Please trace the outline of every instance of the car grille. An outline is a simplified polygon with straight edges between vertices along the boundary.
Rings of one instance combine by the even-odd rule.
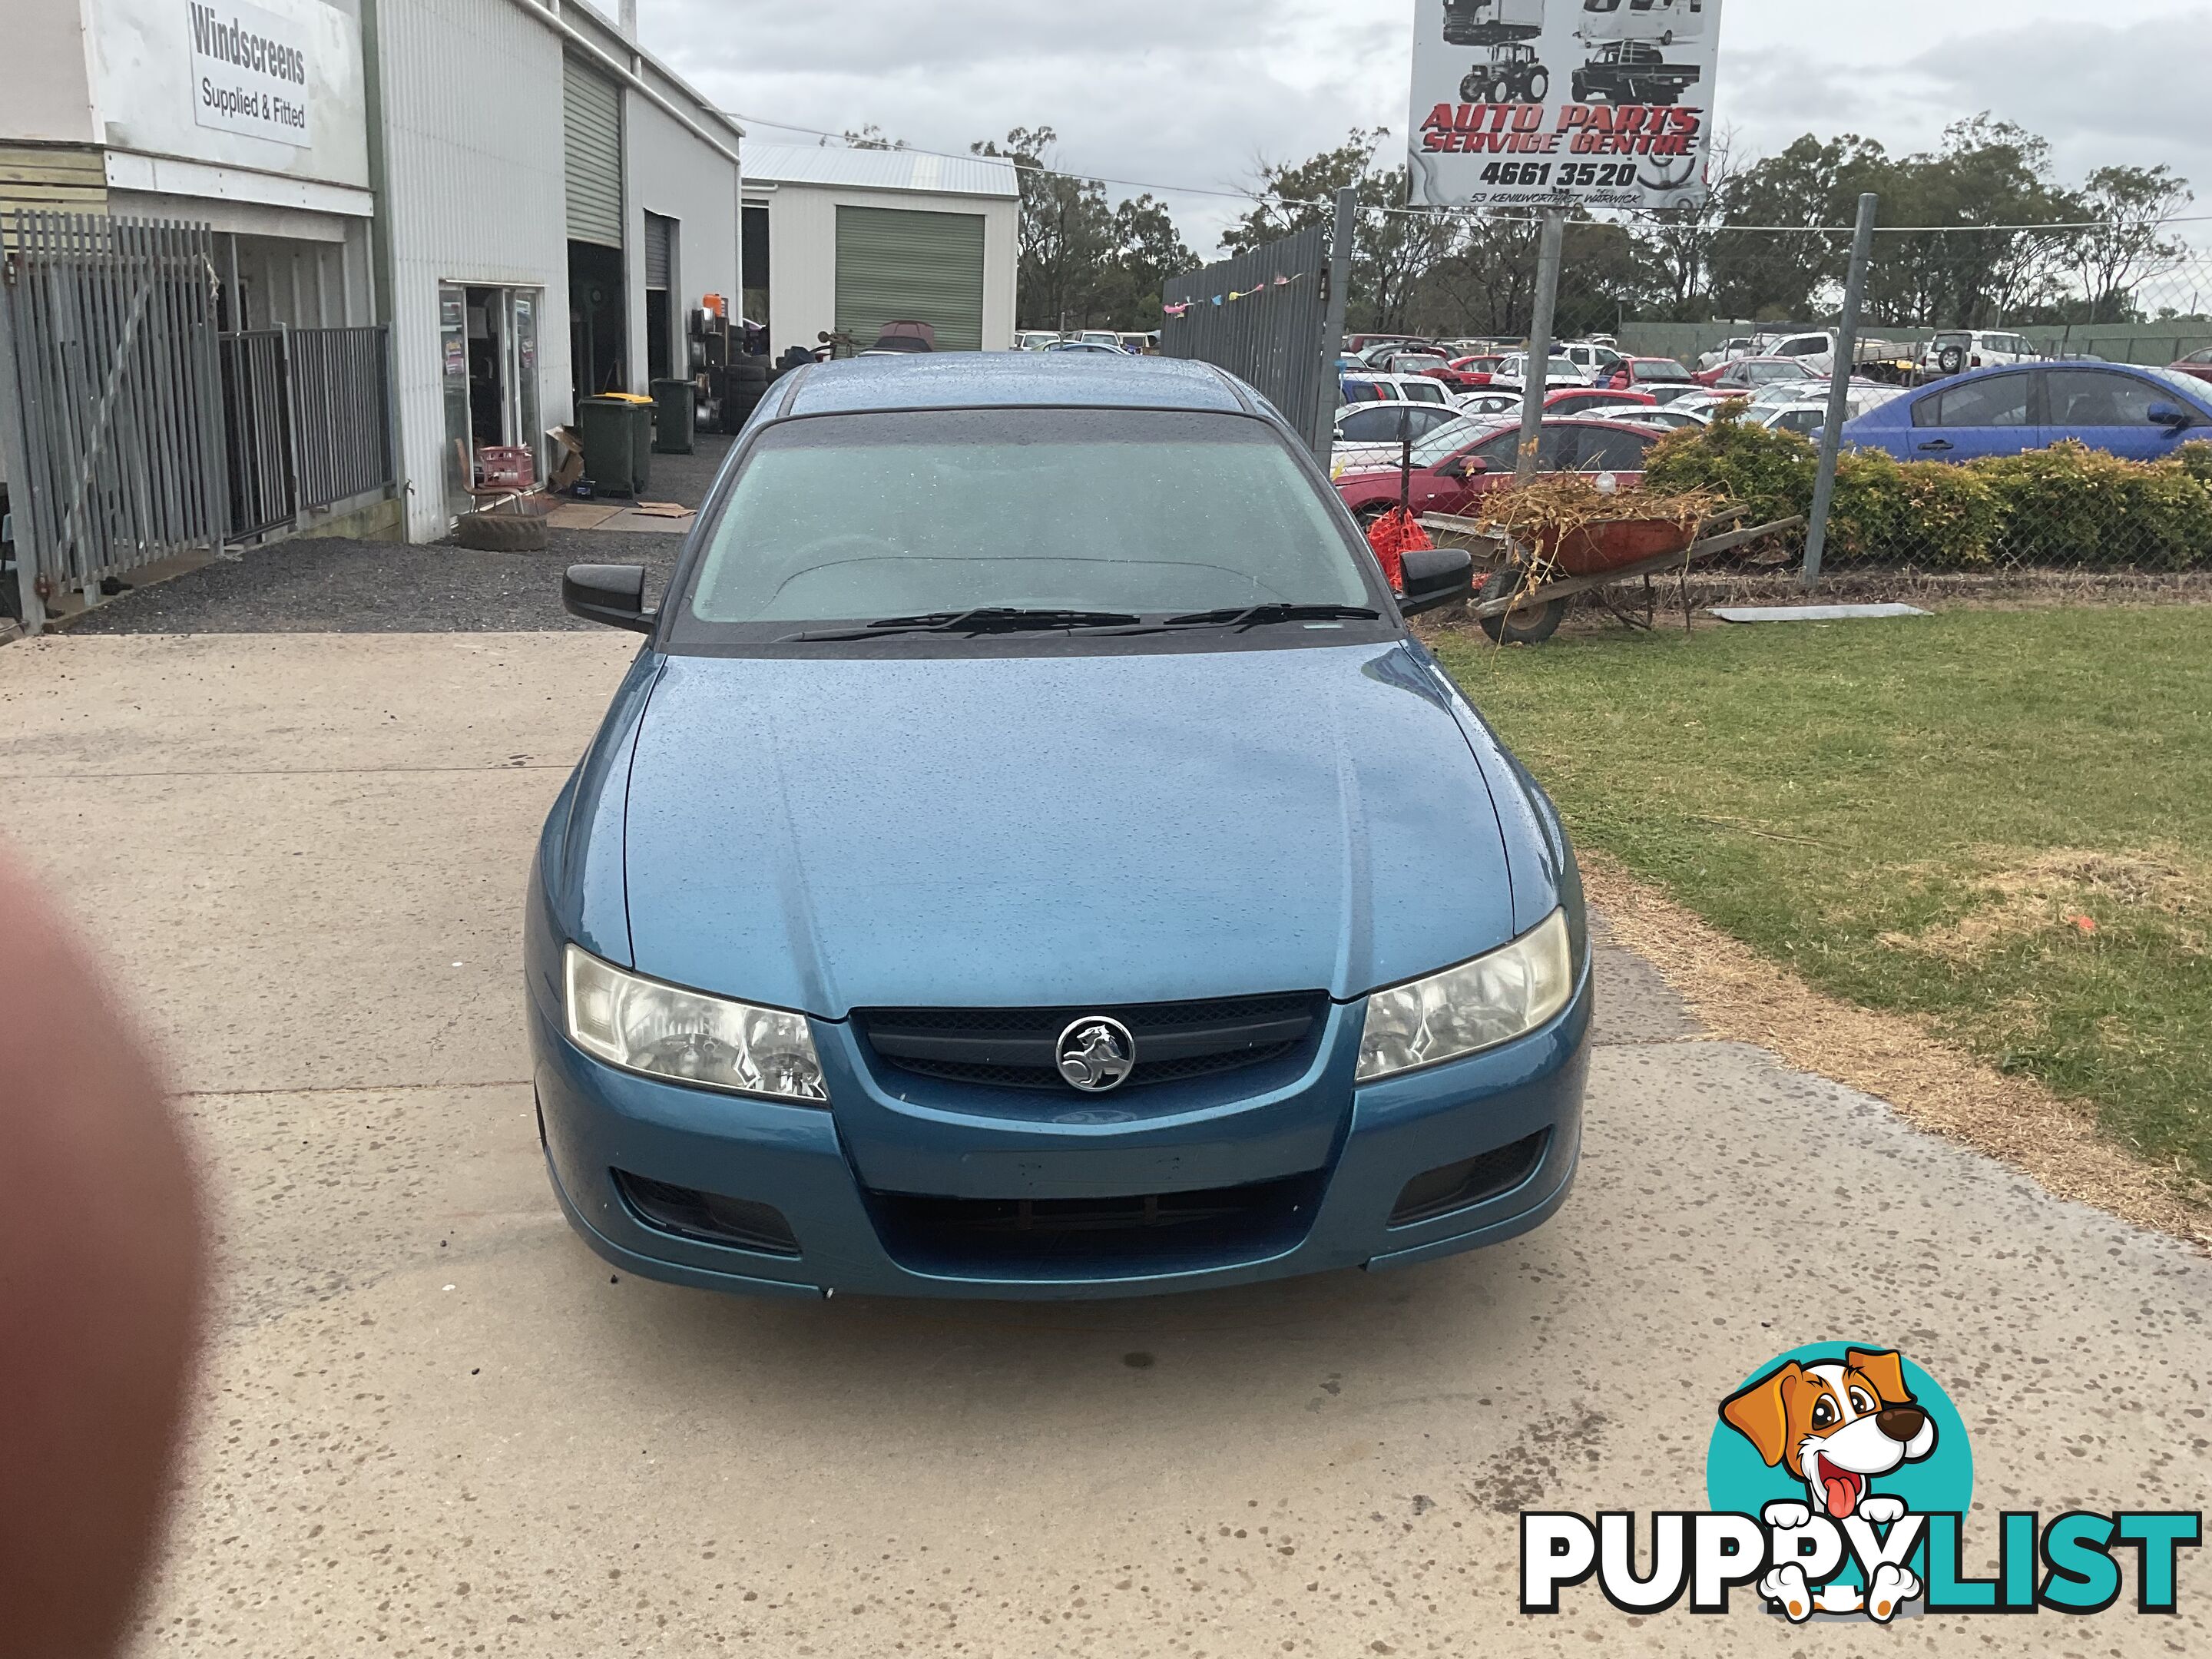
[[[1506,1146],[1417,1176],[1405,1186],[1389,1219],[1392,1226],[1404,1226],[1436,1218],[1496,1198],[1522,1185],[1537,1170],[1549,1146],[1550,1132],[1547,1130]]]
[[[1001,1279],[1102,1278],[1212,1268],[1268,1259],[1296,1247],[1310,1231],[1325,1182],[1323,1172],[1236,1187],[1166,1194],[1064,1199],[971,1200],[870,1192],[866,1197],[886,1253],[911,1269],[944,1274]]]
[[[617,1191],[641,1222],[657,1230],[682,1237],[764,1254],[794,1258],[800,1255],[799,1246],[785,1216],[773,1206],[750,1200],[733,1199],[651,1180],[617,1170],[611,1172]]]
[[[1324,1020],[1328,1004],[1325,993],[1300,994],[1134,1006],[1042,1009],[896,1009],[855,1011],[854,1024],[876,1054],[889,1065],[917,1075],[985,1086],[1072,1093],[1056,1069],[1055,1044],[1066,1026],[1087,1016],[1107,1015],[1126,1025],[1134,1041],[1136,1065],[1124,1088],[1176,1082],[1237,1071],[1288,1056],[1304,1045]]]

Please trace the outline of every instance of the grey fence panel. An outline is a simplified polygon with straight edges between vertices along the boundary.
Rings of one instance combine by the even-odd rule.
[[[217,373],[213,324],[214,270],[210,234],[204,227],[88,216],[23,212],[13,216],[8,240],[13,248],[0,290],[11,337],[14,385],[0,391],[15,403],[26,478],[10,485],[23,569],[51,592],[74,586],[90,592],[103,578],[221,541],[226,516],[219,427],[209,420]]]
[[[322,507],[387,487],[393,480],[386,325],[292,331],[289,337],[292,421],[301,511]]]
[[[1329,246],[1328,228],[1319,226],[1165,283],[1164,304],[1188,309],[1163,317],[1161,355],[1212,363],[1238,377],[1267,398],[1300,434],[1309,434],[1341,342],[1324,339]]]

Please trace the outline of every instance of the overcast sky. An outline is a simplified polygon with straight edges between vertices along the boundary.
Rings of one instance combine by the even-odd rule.
[[[1352,125],[1390,125],[1396,151],[1406,117],[1413,0],[1101,0],[1079,4],[999,0],[639,0],[642,41],[708,94],[746,116],[761,140],[813,142],[765,125],[770,120],[837,131],[874,124],[917,146],[957,151],[1019,125],[1056,128],[1060,166],[1114,179],[1213,189],[1249,185],[1256,159],[1298,160],[1336,143]],[[1802,132],[1860,131],[1899,150],[1930,144],[1948,120],[1986,109],[2045,134],[2069,179],[2105,162],[2172,162],[2212,204],[2212,123],[2203,118],[2203,67],[2212,61],[2212,4],[2136,0],[1726,0],[1717,118],[1749,153],[1769,153]],[[1164,191],[1197,250],[1208,255],[1236,204]]]

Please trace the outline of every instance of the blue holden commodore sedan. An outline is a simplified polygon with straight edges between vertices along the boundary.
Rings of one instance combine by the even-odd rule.
[[[1552,805],[1405,626],[1405,615],[1467,595],[1465,553],[1412,554],[1396,599],[1324,476],[1270,405],[1225,374],[1184,362],[1000,354],[856,361],[809,368],[778,383],[739,437],[656,610],[637,567],[576,567],[563,583],[569,609],[647,638],[546,825],[529,887],[526,975],[541,1132],[556,1194],[580,1234],[619,1267],[695,1286],[760,1294],[1077,1298],[1191,1290],[1345,1267],[1390,1268],[1498,1242],[1540,1224],[1564,1202],[1577,1168],[1591,998],[1589,952],[1575,859]]]

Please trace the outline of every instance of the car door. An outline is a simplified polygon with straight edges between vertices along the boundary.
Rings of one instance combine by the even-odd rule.
[[[2039,375],[2024,370],[1971,375],[1918,399],[1913,406],[1905,459],[1960,462],[1986,455],[2012,454],[2042,446]]]
[[[1455,479],[1442,476],[1435,500],[1440,504],[1429,510],[1462,514],[1471,512],[1480,496],[1495,489],[1510,486],[1515,477],[1520,434],[1518,428],[1507,428],[1484,438],[1454,459],[1457,460],[1474,456],[1486,463],[1486,470],[1470,477]],[[1539,471],[1555,470],[1564,427],[1545,426],[1539,450]]]
[[[2069,368],[2045,372],[2049,411],[2045,442],[2070,438],[2128,459],[2146,461],[2169,456],[2188,430],[2152,422],[2149,410],[2159,404],[2195,414],[2179,391],[2121,370]]]

